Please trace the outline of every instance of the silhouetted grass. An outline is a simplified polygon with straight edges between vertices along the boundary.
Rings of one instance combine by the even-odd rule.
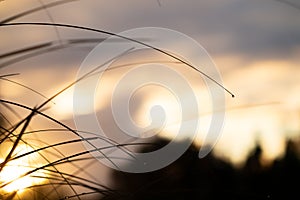
[[[65,141],[54,144],[47,144],[42,147],[37,147],[33,146],[23,138],[23,136],[38,132],[40,133],[52,131],[66,131],[75,135],[81,137],[77,130],[74,130],[52,117],[47,115],[43,111],[44,107],[57,96],[76,83],[97,70],[95,70],[61,90],[50,98],[45,97],[45,96],[32,88],[7,78],[18,74],[4,74],[0,76],[1,80],[16,84],[47,99],[39,106],[32,108],[22,104],[1,99],[1,105],[19,117],[18,113],[13,107],[17,107],[29,110],[30,114],[21,119],[16,123],[11,122],[7,117],[5,113],[1,112],[3,120],[1,124],[1,137],[0,144],[10,143],[11,147],[0,166],[0,173],[5,167],[9,167],[10,163],[16,160],[28,157],[32,154],[37,154],[48,163],[38,167],[34,167],[22,175],[14,179],[7,182],[0,183],[0,189],[24,177],[29,176],[48,180],[45,183],[32,185],[24,189],[32,191],[37,191],[38,195],[33,195],[38,199],[42,198],[49,199],[65,198],[63,191],[59,191],[59,188],[66,186],[72,191],[73,195],[67,197],[80,199],[83,196],[91,194],[100,194],[105,195],[112,192],[109,188],[97,182],[93,181],[92,175],[88,175],[89,179],[84,178],[76,174],[86,171],[81,166],[77,165],[77,161],[86,160],[90,160],[95,163],[95,158],[90,155],[90,150],[77,153],[67,156],[55,147],[62,147],[65,145],[76,144],[84,141],[88,142],[92,140],[100,139],[108,142],[109,146],[97,148],[94,146],[94,151],[100,152],[104,149],[117,148],[127,151],[125,147],[128,144],[120,145],[109,139],[101,137],[85,138]],[[56,46],[51,42],[18,49],[14,51],[5,53],[0,56],[1,59],[17,56],[10,60],[1,63],[1,68],[7,67],[11,64],[23,61],[28,58],[67,47],[69,42],[64,42],[64,44],[60,41]],[[26,131],[30,125],[31,119],[37,115],[45,117],[64,128],[59,130],[49,129],[30,131]],[[54,6],[71,1],[61,1],[48,4],[45,6],[38,7],[11,17],[1,21],[1,25],[8,22],[40,10],[46,7]],[[35,150],[18,155],[14,155],[15,151],[20,144],[26,144]],[[18,196],[18,192],[14,191],[7,193],[1,190],[0,199],[6,199],[23,198]],[[65,164],[71,165],[78,170],[71,174],[62,171],[55,166]],[[99,42],[104,39],[93,40],[89,39],[79,40],[81,41],[70,40],[70,44],[74,44],[92,42]],[[53,161],[44,156],[45,152],[53,154],[58,158]],[[45,193],[39,193],[36,189],[45,187],[52,188]],[[82,193],[78,193],[76,187],[87,188],[87,192]],[[43,171],[44,176],[37,176],[33,174],[37,171]],[[103,159],[111,159],[104,155],[103,153]],[[83,155],[88,155],[84,158],[79,157]],[[4,121],[9,127],[4,126]],[[23,166],[29,168],[33,166]],[[79,158],[73,160],[70,158]],[[17,131],[19,127],[21,130]]]
[[[94,175],[87,171],[85,166],[92,165],[90,164],[98,161],[90,154],[94,152],[98,152],[102,155],[97,157],[99,159],[106,159],[117,167],[108,153],[103,153],[104,150],[111,150],[120,149],[125,153],[133,157],[132,153],[126,148],[129,146],[138,146],[149,145],[149,143],[130,143],[120,144],[108,138],[102,137],[94,133],[89,133],[84,130],[75,130],[54,117],[49,115],[45,111],[51,106],[50,102],[55,103],[54,99],[71,87],[83,80],[98,73],[104,65],[125,54],[133,49],[129,49],[121,54],[101,63],[93,69],[58,91],[50,97],[48,97],[31,87],[17,81],[13,80],[14,76],[23,74],[14,73],[8,74],[0,74],[0,81],[5,81],[19,86],[46,99],[34,108],[21,103],[0,98],[1,109],[0,144],[10,146],[0,165],[0,174],[15,161],[28,158],[33,155],[38,155],[39,159],[43,161],[42,165],[34,166],[26,165],[18,167],[24,167],[28,170],[18,177],[5,182],[0,182],[0,199],[22,199],[22,197],[32,193],[31,199],[58,199],[71,198],[80,199],[92,195],[98,194],[104,196],[108,196],[117,195],[119,191],[114,190],[98,182],[94,177]],[[86,31],[99,33],[120,38],[120,42],[123,40],[134,42],[145,46],[173,59],[172,63],[178,63],[183,64],[201,74],[218,85],[234,97],[232,93],[222,85],[206,74],[187,62],[176,56],[143,42],[143,38],[139,39],[129,38],[104,30],[71,24],[38,22],[11,22],[22,17],[48,8],[58,6],[75,0],[62,0],[42,5],[14,15],[0,21],[0,30],[6,27],[12,27],[25,26],[29,28],[33,26],[46,27],[52,27],[56,29],[58,40],[37,44],[33,44],[27,47],[21,47],[15,50],[4,53],[0,55],[0,70],[18,62],[21,63],[27,59],[51,52],[71,47],[79,44],[94,43],[98,43],[106,39],[104,38],[92,38],[64,39],[60,38],[57,28],[69,28],[79,31]],[[38,179],[46,180],[39,184],[33,184],[23,188],[26,192],[19,194],[20,191],[5,192],[4,188],[25,177],[30,177]],[[39,136],[51,133],[65,133],[71,135],[72,139],[60,141],[56,143],[48,143],[46,138],[40,139],[33,143],[27,137],[35,134]],[[60,128],[47,128],[35,130],[30,127],[33,119],[46,119]],[[82,150],[68,154],[64,153],[61,149],[72,145],[77,146],[83,142],[87,143],[93,148],[88,150]],[[17,150],[22,145],[32,148],[32,150],[19,154]],[[106,142],[106,146],[97,147],[91,142],[95,140],[101,140]],[[29,112],[24,116],[20,115],[18,111],[20,109]],[[111,70],[128,66],[128,64],[117,66]],[[16,117],[18,121],[10,120],[10,114]],[[82,137],[81,133],[87,133],[92,137]],[[69,166],[76,170],[72,172],[68,172]],[[82,161],[89,161],[83,166],[81,166]]]

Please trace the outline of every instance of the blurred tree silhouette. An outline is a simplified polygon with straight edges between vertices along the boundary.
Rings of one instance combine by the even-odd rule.
[[[236,168],[230,163],[215,157],[211,154],[202,159],[198,159],[198,151],[195,146],[191,146],[179,159],[170,165],[157,171],[146,173],[138,174],[115,171],[112,172],[112,178],[115,182],[114,186],[117,192],[103,199],[113,199],[205,199],[290,199],[299,196],[297,188],[298,188],[297,181],[300,177],[300,162],[295,149],[297,142],[288,141],[285,155],[281,159],[274,161],[273,165],[267,167],[262,165],[260,161],[262,152],[261,148],[257,146],[247,160],[243,168]],[[155,150],[156,148],[164,146],[168,141],[160,139],[155,142],[160,145],[153,147],[144,147],[140,152],[147,152]]]

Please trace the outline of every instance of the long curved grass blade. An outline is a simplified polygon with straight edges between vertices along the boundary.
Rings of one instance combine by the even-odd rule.
[[[39,49],[39,51],[37,51],[20,56],[9,60],[4,62],[0,64],[0,70],[2,67],[2,69],[9,66],[10,65],[23,61],[29,58],[35,57],[43,54],[51,52],[65,48],[66,48],[66,45],[61,45],[59,46],[54,46],[44,49]]]
[[[14,51],[8,52],[0,55],[0,59],[1,59],[12,56],[28,52],[29,51],[39,50],[39,49],[51,46],[52,44],[52,42],[47,42],[45,43],[39,44],[24,48],[19,49]]]
[[[99,192],[92,191],[94,192],[88,192],[77,194],[79,195],[65,196],[66,197],[59,199],[61,200],[66,199],[70,199],[75,198],[79,196],[84,196],[93,194],[97,194]]]
[[[25,173],[19,177],[15,179],[5,183],[2,183],[0,186],[0,188],[4,187],[15,181],[20,178],[22,178],[26,176],[30,175],[37,171],[42,170],[46,168],[54,166],[58,164],[60,164],[60,162],[67,160],[71,158],[73,158],[88,154],[89,154],[93,152],[98,152],[107,149],[115,148],[117,147],[114,145],[108,145],[110,146],[106,146],[98,148],[97,148],[90,150],[84,151],[68,156],[65,157],[52,162],[44,165],[40,167],[37,167],[32,170],[29,171]],[[135,143],[133,144],[118,144],[117,146],[126,146],[137,145],[141,145],[145,143]]]
[[[25,123],[22,129],[20,134],[17,137],[16,141],[14,141],[13,146],[9,153],[6,157],[4,161],[0,164],[0,172],[4,166],[11,160],[11,156],[18,144],[21,139],[22,141],[22,136],[24,133],[24,132],[26,129],[32,116],[31,115],[33,114],[31,113],[35,113],[35,109],[34,109],[27,107],[28,108],[32,111],[29,116],[31,116],[31,117],[26,117],[23,121],[22,119],[13,130],[14,130],[19,126],[25,121]],[[70,183],[65,179],[66,182],[76,195],[76,191]],[[48,163],[50,161],[44,156],[39,153]],[[54,167],[59,174],[60,172],[59,170],[55,168],[55,165]],[[17,105],[17,104],[18,103],[14,104]],[[39,111],[38,111],[38,112],[42,113]],[[25,140],[24,142],[26,143]],[[1,98],[0,100],[1,102]],[[20,103],[19,105],[21,105]]]
[[[53,22],[54,24],[54,20],[51,14],[50,13],[50,12],[47,7],[48,6],[44,4],[42,0],[38,0],[41,5],[42,8],[45,12],[52,24]],[[56,27],[54,27],[55,33],[58,39],[59,43],[61,43],[61,39],[62,41],[58,28]],[[62,3],[64,3],[63,0]],[[59,1],[58,3],[60,3]]]
[[[56,173],[60,174],[60,175],[62,178],[71,189],[76,195],[76,191],[73,187],[69,182],[58,169],[54,166],[52,167],[55,169]],[[38,153],[46,162],[50,163],[50,162],[47,158],[47,157],[43,155],[40,151],[36,151],[36,153]],[[19,140],[21,141],[25,144],[34,149],[34,147],[22,139]],[[5,130],[11,134],[9,135],[15,135],[13,136],[17,137],[16,135],[8,130]],[[57,150],[56,151],[62,155],[63,158],[65,156],[60,152]],[[16,160],[13,158],[9,159],[9,161]],[[57,193],[56,188],[54,188],[54,190],[52,191],[55,191],[58,195],[58,191]],[[53,154],[55,153],[52,152],[47,152]],[[16,141],[12,141],[13,143]],[[7,166],[7,164],[4,165]],[[73,162],[72,164],[74,165]],[[29,167],[31,166],[26,166]],[[22,157],[24,157],[23,155]]]
[[[20,86],[29,90],[33,92],[46,99],[48,99],[48,97],[47,97],[41,93],[36,90],[32,89],[32,88],[20,83],[16,81],[11,80],[6,78],[0,77],[1,80],[4,80]],[[55,104],[54,101],[53,103]]]
[[[8,74],[0,75],[0,78],[3,78],[13,76],[20,75],[20,73],[10,73],[12,74]]]
[[[27,128],[32,118],[35,114],[35,107],[30,114],[26,117],[26,120],[23,127],[22,128],[16,140],[13,144],[13,145],[5,159],[0,165],[0,172],[1,172],[3,168],[11,158],[12,155],[15,150],[21,139],[23,134]]]
[[[39,52],[39,51],[48,47],[51,47],[51,48],[45,50],[52,51],[52,47],[55,50],[57,50],[69,47],[80,44],[98,43],[102,42],[108,38],[103,37],[105,38],[87,38],[67,39],[62,39],[59,41],[51,41],[22,48],[9,52],[0,55],[0,59],[26,53],[28,52],[37,51],[35,52],[38,56],[39,55],[46,53],[47,53],[47,51]],[[4,65],[10,65],[15,63],[20,60],[21,62],[22,60],[21,58],[15,58],[9,61],[5,63],[0,65],[2,69]],[[147,41],[147,39],[145,38],[134,38],[137,40],[143,41]],[[28,54],[27,57],[24,57],[23,60],[27,59],[27,58],[34,57],[34,55]],[[119,40],[113,40],[110,42],[121,42],[125,40],[117,39]],[[14,62],[13,63],[14,59],[17,60]]]
[[[55,169],[56,173],[60,174],[60,175],[66,182],[72,190],[75,194],[76,193],[75,189],[73,187],[63,175],[55,166],[52,167]],[[49,163],[51,162],[39,151],[36,151],[36,153],[38,153],[43,159]],[[21,139],[22,142],[30,147],[34,149],[34,147],[25,141]],[[53,147],[53,149],[54,149],[63,157],[65,157],[61,152],[57,150]],[[4,127],[4,129],[12,135],[13,135],[16,137],[18,136],[14,135],[14,133],[10,132],[12,131],[6,130]],[[78,167],[73,163],[70,164],[75,165],[73,166]],[[52,152],[47,152],[53,154],[55,153]],[[16,159],[11,159],[8,161],[14,160]],[[57,193],[56,189],[54,188],[56,192]]]
[[[5,100],[1,99],[0,98],[0,102],[15,105],[25,109],[33,111],[37,114],[44,117],[57,124],[65,128],[69,131],[73,133],[77,136],[83,139],[85,139],[82,136],[68,126],[54,118],[42,112],[24,105],[18,103]],[[111,160],[111,159],[108,158],[104,153],[100,151],[100,153],[110,161],[114,166],[118,168]],[[20,121],[14,129],[14,130],[18,127],[25,121],[26,124],[26,117],[25,119]],[[95,148],[97,147],[93,144],[88,142],[93,148]],[[114,146],[117,147],[118,147],[118,145]]]
[[[284,0],[273,0],[284,4],[285,4],[294,8],[300,10],[300,4],[297,4],[290,1]]]
[[[58,1],[49,3],[35,8],[22,12],[12,16],[0,21],[0,24],[8,23],[9,22],[18,19],[27,15],[32,14],[38,11],[45,10],[48,8],[54,7],[60,5],[72,2],[73,1],[79,1],[77,0],[61,0],[63,1]]]
[[[110,188],[104,185],[94,181],[92,181],[89,179],[84,178],[82,177],[76,176],[73,174],[62,172],[61,173],[66,177],[68,177],[68,180],[77,180],[75,179],[79,180],[96,185],[100,188],[103,188],[107,190],[111,190]],[[48,173],[48,175],[52,175],[52,177],[56,177],[58,178],[60,177],[56,175],[57,173],[56,171],[49,169],[43,169],[46,171],[51,173]],[[59,179],[60,181],[63,179]]]
[[[119,143],[110,138],[102,136],[101,135],[86,131],[76,130],[74,129],[72,130],[78,133],[82,133],[89,134],[95,136],[97,136],[97,138],[102,140],[112,145],[117,144]],[[29,131],[25,132],[24,135],[34,133],[51,132],[55,131],[56,132],[61,132],[70,131],[66,129],[61,129],[55,128],[57,129],[52,129],[48,128],[50,129],[44,129]],[[134,157],[126,147],[121,147],[121,150],[128,155],[133,158],[135,158]],[[84,141],[83,138],[82,140]]]
[[[211,77],[191,64],[180,58],[172,54],[153,46],[143,42],[127,37],[118,34],[103,30],[88,27],[76,25],[68,24],[56,23],[36,22],[37,23],[31,22],[19,22],[21,23],[16,23],[0,24],[0,26],[22,26],[26,25],[33,26],[53,26],[69,28],[82,30],[96,32],[105,34],[118,37],[123,39],[137,43],[150,48],[161,53],[170,57],[182,63],[201,74],[205,77],[213,82],[223,89],[233,97],[234,99],[235,95],[221,84]]]
[[[11,126],[12,126],[12,123],[10,121],[4,114],[0,113],[2,119]],[[1,145],[1,141],[0,143]]]
[[[82,139],[70,140],[54,144],[49,145],[44,147],[38,148],[28,152],[21,154],[10,159],[10,161],[18,159],[29,155],[32,154],[36,153],[43,150],[58,146],[61,146],[67,144],[78,143],[83,141],[87,141],[99,139],[98,137],[94,137],[92,138],[86,138]]]

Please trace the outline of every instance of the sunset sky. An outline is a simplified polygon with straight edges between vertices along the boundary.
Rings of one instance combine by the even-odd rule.
[[[216,0],[206,1],[190,0],[186,1],[174,0],[125,0],[121,1],[115,0],[106,1],[78,0],[59,5],[18,18],[10,22],[53,22],[85,26],[118,33],[134,28],[147,27],[160,27],[174,30],[183,33],[196,41],[207,51],[220,73],[225,87],[235,94],[235,99],[225,92],[226,104],[226,116],[221,137],[214,149],[217,155],[223,156],[236,163],[240,163],[258,141],[263,147],[265,159],[272,159],[281,155],[284,150],[284,139],[299,137],[300,128],[300,3],[296,0],[281,1],[277,0]],[[20,62],[8,63],[15,56],[0,59],[0,74],[21,73],[9,78],[30,87],[49,97],[76,79],[76,75],[83,61],[97,43],[87,43],[74,46],[28,58]],[[28,26],[0,27],[0,55],[8,52],[33,45],[56,41],[52,44],[59,44],[71,39],[81,38],[104,38],[108,35],[64,28]],[[164,109],[170,126],[166,127],[165,133],[170,136],[173,130],[171,126],[180,121],[180,111],[175,98],[161,89],[153,86],[137,92],[135,104],[131,110],[137,123],[143,126],[150,122],[147,117],[152,106],[161,105]],[[194,120],[199,120],[200,124],[197,143],[201,144],[205,132],[209,126],[211,113],[211,99],[202,78],[190,70],[185,68],[179,70],[189,81],[195,91],[200,91],[196,96],[200,103],[199,107],[200,111],[198,116],[191,116],[183,123],[188,123]],[[9,82],[1,81],[1,98],[15,101],[30,106],[35,106],[43,101],[43,97],[37,95],[19,86]],[[48,113],[69,124],[73,124],[73,92],[72,88],[56,98]],[[110,106],[109,98],[116,82],[127,69],[121,69],[107,73],[96,97],[102,101],[94,107],[98,113],[106,113]],[[0,22],[15,14],[55,1],[37,0],[5,0],[0,2]],[[104,119],[106,128],[115,130],[114,124],[108,118]],[[214,78],[213,74],[208,70],[204,72]],[[148,74],[141,74],[141,78],[146,78]],[[43,126],[35,121],[36,127]],[[174,41],[174,46],[181,46]],[[169,74],[161,74],[167,78]],[[155,59],[161,59],[158,55]]]

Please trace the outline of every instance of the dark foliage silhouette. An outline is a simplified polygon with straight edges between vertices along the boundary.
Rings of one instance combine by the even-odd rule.
[[[237,168],[228,162],[215,157],[212,153],[202,159],[198,159],[198,152],[196,147],[192,146],[176,161],[170,165],[160,170],[148,173],[138,174],[113,171],[112,176],[115,182],[115,189],[119,191],[118,194],[113,194],[104,198],[105,200],[110,199],[205,199],[293,199],[299,195],[296,184],[300,177],[300,162],[295,148],[296,142],[289,141],[287,144],[286,152],[283,158],[277,160],[270,166],[265,166],[260,163],[262,151],[258,145],[250,155],[242,168]],[[168,141],[160,139],[156,142],[157,147],[165,145]],[[145,152],[155,150],[154,146],[144,148],[140,151]]]

